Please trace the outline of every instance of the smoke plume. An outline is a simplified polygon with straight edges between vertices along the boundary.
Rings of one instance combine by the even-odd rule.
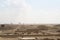
[[[4,16],[1,18],[0,17],[1,21],[0,19],[1,22],[5,23],[8,22],[6,23],[10,22],[17,23],[22,22],[23,23],[24,22],[27,15],[27,14],[31,12],[31,8],[32,9],[30,4],[26,2],[28,0],[0,0],[0,6],[2,10],[0,13],[4,14],[0,16]],[[2,20],[2,18],[3,18],[3,19]],[[7,22],[7,20],[8,20],[8,21]],[[5,22],[3,22],[3,21],[4,21]]]

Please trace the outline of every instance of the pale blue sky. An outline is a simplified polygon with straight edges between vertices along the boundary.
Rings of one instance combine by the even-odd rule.
[[[18,22],[27,23],[60,23],[60,0],[0,0],[0,23],[12,23],[10,22],[15,23],[20,23]]]
[[[55,8],[60,8],[60,0],[28,0],[29,3],[31,3],[31,4],[34,9],[36,8],[40,9],[38,8],[43,8],[41,9],[45,8],[44,9],[48,8],[46,9],[52,8],[50,9]],[[29,1],[30,1],[31,2],[29,2]]]

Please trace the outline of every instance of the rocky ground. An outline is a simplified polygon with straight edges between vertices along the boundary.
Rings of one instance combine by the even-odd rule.
[[[34,25],[28,25],[28,24],[25,25],[25,24],[0,24],[0,35],[6,35],[7,36],[7,35],[13,35],[14,34],[14,35],[43,35],[44,36],[44,35],[51,35],[52,36],[51,38],[53,38],[53,36],[52,35],[60,35],[60,24],[43,24],[44,25],[34,24]],[[8,38],[6,37],[5,38],[0,36],[0,40],[19,40],[19,38],[17,38],[17,36],[16,36],[16,38],[12,38],[12,36],[11,36],[11,38]],[[60,38],[60,36],[56,38],[56,40],[57,38]],[[48,40],[48,39],[44,39],[44,40]],[[38,37],[38,36],[37,37]],[[47,36],[46,36],[47,37]],[[42,37],[43,38],[43,37]],[[54,38],[55,38],[55,37]],[[55,39],[54,40],[55,40]],[[60,40],[60,39],[59,40]]]

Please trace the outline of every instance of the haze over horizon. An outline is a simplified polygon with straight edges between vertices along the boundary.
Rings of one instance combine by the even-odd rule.
[[[30,24],[36,24],[34,23],[39,24],[60,24],[60,0],[0,0],[0,23],[21,23],[19,22],[23,23]]]

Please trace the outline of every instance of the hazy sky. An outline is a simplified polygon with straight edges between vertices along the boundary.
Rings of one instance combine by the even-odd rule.
[[[60,0],[0,0],[0,23],[12,23],[10,22],[15,23],[20,23],[18,22],[25,23],[45,23],[43,24],[48,23],[56,23],[54,24],[59,23],[60,23]]]

